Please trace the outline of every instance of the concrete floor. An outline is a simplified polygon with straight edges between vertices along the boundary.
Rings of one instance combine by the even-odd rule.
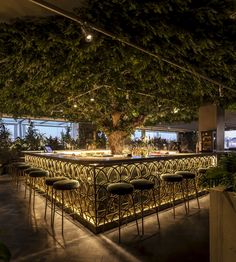
[[[50,224],[50,217],[49,213],[46,221],[44,218],[44,209],[45,199],[39,195],[36,196],[36,200],[35,209],[29,208],[28,198],[24,200],[24,190],[23,186],[18,192],[16,188],[11,182],[9,176],[0,176],[0,241],[4,242],[9,248],[12,254],[12,261],[23,261],[44,262],[49,261],[62,262],[119,262],[117,261],[128,262],[173,262],[177,261],[186,262],[193,262],[198,261],[205,262],[209,262],[209,196],[204,196],[200,198],[201,211],[198,210],[196,200],[190,201],[190,214],[186,216],[182,205],[178,206],[176,210],[176,219],[173,218],[172,210],[167,210],[160,212],[161,230],[158,229],[155,214],[145,217],[145,233],[143,237],[137,235],[136,227],[134,222],[124,225],[121,232],[122,244],[118,244],[118,232],[116,228],[101,234],[95,235],[80,224],[74,221],[69,216],[65,221],[64,237],[61,233],[61,217],[56,214],[55,227],[55,232],[54,236]]]

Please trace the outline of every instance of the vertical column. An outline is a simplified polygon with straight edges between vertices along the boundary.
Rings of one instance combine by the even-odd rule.
[[[224,150],[224,132],[225,126],[224,109],[221,107],[217,105],[213,104],[208,104],[210,105],[205,105],[200,107],[199,110],[199,119],[198,123],[199,137],[199,150],[202,151],[207,151],[209,152],[215,150],[219,151]]]
[[[221,107],[217,107],[217,123],[216,140],[216,150],[219,151],[223,151],[224,149],[224,140],[225,122],[225,113],[223,108]]]

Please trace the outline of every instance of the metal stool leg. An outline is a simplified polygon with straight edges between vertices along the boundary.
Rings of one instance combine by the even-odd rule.
[[[54,191],[52,186],[51,191],[51,226],[53,223],[53,218],[54,204],[54,198],[53,197]]]
[[[19,170],[16,169],[16,182],[17,192],[19,189]]]
[[[137,230],[139,236],[139,233],[140,235],[138,223],[136,210],[135,205],[133,194],[131,194],[132,203],[135,217]]]
[[[185,179],[186,185],[186,189],[187,203],[187,212],[189,213],[190,208],[189,207],[189,184],[188,179]]]
[[[44,218],[46,219],[46,215],[48,202],[48,196],[49,188],[50,187],[46,186],[46,195],[45,208]]]
[[[57,191],[56,189],[55,192],[55,201],[53,201],[53,210],[52,223],[52,227],[54,227],[55,215],[56,206],[55,208],[56,205]]]
[[[61,194],[62,198],[62,235],[64,232],[63,233],[64,228],[64,193],[62,190]]]
[[[143,190],[140,190],[141,204],[141,214],[142,218],[141,216],[142,226],[142,235],[144,235],[144,222],[143,207]]]
[[[200,209],[200,205],[198,195],[198,191],[196,183],[196,181],[194,178],[194,184],[196,195],[196,197],[199,210]]]
[[[175,220],[175,183],[174,183],[170,186],[172,186],[172,200],[173,214]]]
[[[24,198],[26,198],[27,192],[27,186],[28,176],[26,173],[25,178],[25,189]]]
[[[29,181],[29,188],[30,186],[29,191],[29,204],[31,204],[32,190],[33,185],[32,182],[33,184],[32,179],[30,176]]]
[[[121,232],[120,226],[121,228],[121,220],[120,222],[121,216],[121,205],[120,207],[121,203],[121,197],[119,194],[118,199],[118,207],[119,209],[118,214],[118,218],[119,222],[118,220],[119,226],[119,230],[118,228],[119,234],[119,244],[121,241],[121,236],[120,238],[121,233],[120,230]]]
[[[159,213],[159,205],[156,204],[156,201],[154,189],[152,189],[153,198],[154,204],[156,211],[158,226],[160,230],[160,226]]]
[[[36,182],[36,178],[34,178],[33,181],[33,186],[34,190],[33,195],[33,208],[35,208],[35,193],[36,195],[35,188]]]
[[[182,195],[184,202],[185,210],[186,214],[188,214],[187,209],[185,198],[184,193],[183,183],[181,180],[180,184],[182,193]]]

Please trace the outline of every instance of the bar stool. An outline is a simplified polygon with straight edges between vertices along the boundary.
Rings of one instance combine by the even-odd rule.
[[[12,181],[15,182],[16,182],[16,175],[17,169],[17,165],[24,164],[25,164],[25,162],[13,161],[13,162],[9,164],[9,172],[12,177]]]
[[[196,176],[195,173],[188,171],[179,171],[175,172],[175,175],[181,175],[183,176],[183,180],[186,187],[186,191],[187,201],[188,213],[189,211],[189,181],[192,181],[193,183],[196,196],[198,207],[200,210],[200,206],[198,196],[198,191],[196,183],[196,178],[195,180]]]
[[[207,185],[208,188],[210,188],[211,184],[210,178],[209,180],[206,176],[206,173],[209,168],[201,167],[202,168],[198,168],[197,172],[199,176],[199,178],[204,188],[205,186],[203,185]]]
[[[17,181],[17,165],[23,164],[22,165],[26,163],[24,162],[18,162],[20,161],[16,162],[17,161],[13,162],[9,165],[9,172],[12,178],[12,181],[16,183]]]
[[[23,177],[24,177],[24,170],[25,170],[31,167],[31,165],[23,162],[18,162],[20,163],[16,163],[15,166],[16,183],[17,188],[17,190],[20,185],[19,181],[20,179],[18,178]]]
[[[182,196],[185,201],[183,185],[183,177],[182,175],[168,174],[165,174],[161,175],[161,180],[165,182],[166,184],[170,186],[172,193],[172,197],[173,215],[175,219],[175,196],[177,192],[176,191],[176,186],[180,185]],[[184,200],[184,204],[186,213],[187,215],[187,210],[186,203]]]
[[[51,189],[51,222],[52,224],[53,208],[53,184],[56,182],[64,180],[68,180],[70,178],[64,177],[50,177],[45,179],[46,191],[46,196],[45,207],[45,211],[44,218],[46,218],[46,215],[48,203],[49,193],[49,189]]]
[[[151,181],[145,178],[141,178],[137,179],[134,179],[129,182],[134,186],[134,188],[135,190],[140,191],[141,209],[142,229],[142,235],[144,235],[144,217],[143,210],[144,212],[143,203],[143,191],[153,190],[152,191],[152,195],[155,207],[157,218],[158,227],[160,228],[160,222],[158,212],[159,211],[156,202],[155,194],[154,189],[154,182]]]
[[[42,169],[33,167],[28,168],[23,170],[25,178],[25,191],[24,198],[26,198],[27,190],[28,185],[29,173],[33,171],[42,171]]]
[[[135,206],[133,195],[134,187],[132,184],[125,182],[118,182],[116,183],[112,183],[107,186],[107,190],[109,194],[110,195],[116,197],[118,196],[118,220],[119,230],[118,228],[119,236],[119,244],[121,241],[121,196],[130,196],[132,201],[133,209],[135,217],[137,230],[139,236],[139,230]],[[110,197],[109,198],[110,200]]]
[[[32,191],[33,187],[34,188],[33,201],[33,208],[35,205],[35,186],[38,179],[45,179],[46,176],[48,176],[48,171],[40,170],[41,171],[37,170],[38,171],[31,171],[29,174],[29,185],[30,189],[29,204],[31,203]]]
[[[65,207],[64,198],[64,191],[68,191],[71,192],[79,188],[79,182],[76,180],[62,180],[53,183],[53,188],[55,191],[55,198],[53,210],[53,216],[52,223],[54,227],[55,211],[55,204],[57,196],[58,190],[61,194],[62,208],[62,233],[63,235],[64,225],[64,205]]]

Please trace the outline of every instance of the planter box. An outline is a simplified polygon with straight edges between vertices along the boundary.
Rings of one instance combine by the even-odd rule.
[[[229,192],[225,191],[225,187],[220,186],[210,190],[210,262],[231,262],[236,261],[236,192]]]

